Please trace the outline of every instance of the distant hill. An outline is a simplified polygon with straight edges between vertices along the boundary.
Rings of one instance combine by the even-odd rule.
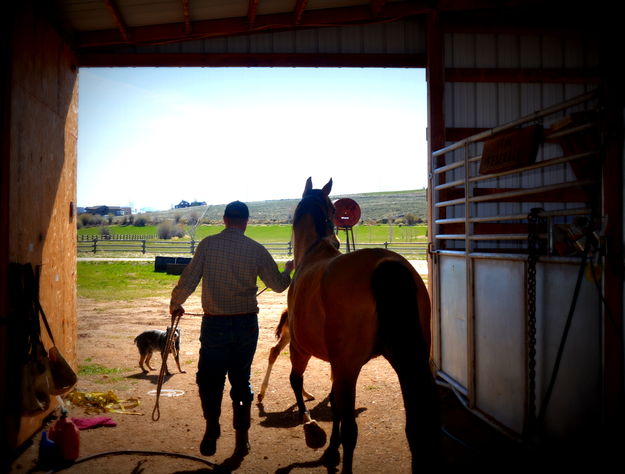
[[[427,213],[426,189],[419,190],[369,193],[331,196],[332,200],[348,197],[357,202],[361,209],[361,220],[365,222],[375,222],[394,221],[409,213],[425,221]],[[281,200],[272,200],[247,202],[250,209],[250,223],[290,223],[294,211],[299,199],[285,199]],[[225,204],[215,204],[217,205],[197,206],[181,209],[173,209],[165,211],[157,211],[149,213],[150,218],[165,219],[176,219],[185,220],[190,217],[202,218],[202,222],[221,223]]]

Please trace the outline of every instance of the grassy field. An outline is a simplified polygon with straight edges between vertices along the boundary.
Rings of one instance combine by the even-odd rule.
[[[154,272],[154,262],[77,262],[77,286],[78,296],[103,301],[133,301],[148,297],[166,297],[170,295],[179,277],[161,272]],[[265,288],[264,282],[258,280],[259,289]],[[279,263],[279,268],[283,270],[283,263]],[[427,283],[427,275],[423,278]]]
[[[409,242],[425,241],[427,229],[426,224],[411,226],[389,225],[358,225],[353,227],[354,238],[357,243]],[[276,224],[274,225],[249,225],[246,232],[249,237],[262,243],[284,243],[291,240],[291,226],[286,224]],[[140,227],[113,225],[107,227],[112,235],[157,235],[157,226],[150,226]],[[200,240],[206,236],[215,234],[224,229],[222,225],[203,225],[197,227],[195,231],[195,240]],[[85,235],[89,236],[100,235],[100,227],[78,229],[78,235]],[[189,234],[193,227],[186,226],[187,237],[184,238],[190,240]],[[339,231],[339,238],[343,239],[345,235],[343,231]]]
[[[154,272],[154,262],[77,262],[77,283],[79,296],[92,299],[109,301],[114,300],[120,300],[129,301],[149,297],[169,296],[180,276],[170,275],[163,272]],[[258,287],[264,289],[264,284],[259,280]],[[279,264],[279,268],[283,270],[283,264]]]
[[[100,300],[132,300],[148,296],[162,296],[170,293],[176,283],[178,276],[154,271],[154,263],[148,262],[77,262],[77,283],[79,296]]]

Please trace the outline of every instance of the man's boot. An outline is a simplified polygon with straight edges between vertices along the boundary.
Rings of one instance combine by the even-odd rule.
[[[235,430],[235,454],[242,456],[247,455],[251,449],[248,436],[248,432],[251,422],[251,403],[247,403],[233,402],[233,426]]]
[[[217,417],[213,419],[206,419],[206,426],[205,433],[200,445],[200,453],[205,456],[211,456],[215,454],[216,450],[216,442],[220,435],[220,427],[219,422]]]

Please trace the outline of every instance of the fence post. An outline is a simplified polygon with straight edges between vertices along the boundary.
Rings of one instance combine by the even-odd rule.
[[[292,243],[290,240],[288,243],[288,256],[290,257],[292,254]]]
[[[142,239],[142,253],[145,254],[146,252],[146,240],[144,239]]]
[[[384,242],[384,245],[385,249],[388,249],[388,242]]]
[[[97,251],[97,239],[98,241],[97,237],[94,237],[93,240],[93,253],[95,254]]]
[[[195,251],[195,241],[192,239],[190,242],[190,253],[193,255]]]

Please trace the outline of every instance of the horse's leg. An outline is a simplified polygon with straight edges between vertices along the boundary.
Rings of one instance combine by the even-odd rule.
[[[355,417],[355,405],[356,383],[359,370],[354,373],[343,373],[333,372],[334,379],[332,391],[334,404],[336,408],[332,410],[336,412],[338,423],[333,423],[333,436],[335,433],[335,426],[340,425],[340,440],[343,447],[343,456],[342,473],[348,474],[352,472],[353,462],[353,457],[358,435],[358,429]]]
[[[330,393],[330,404],[332,411],[332,431],[328,448],[325,451],[323,455],[323,463],[328,467],[332,467],[338,465],[340,461],[339,447],[341,443],[340,434],[340,419],[338,410],[334,398],[332,390]]]
[[[424,349],[420,355],[416,355],[412,350],[394,348],[385,350],[384,354],[397,373],[403,397],[406,416],[406,425],[405,430],[412,457],[412,468],[413,472],[437,466],[440,459],[440,416],[437,391]]]
[[[307,401],[313,400],[315,399],[314,395],[306,391],[304,387],[302,387],[302,391],[303,397],[305,397]]]
[[[311,356],[300,351],[292,341],[290,347],[290,355],[292,367],[290,375],[290,381],[296,400],[299,412],[300,420],[304,425],[305,437],[307,445],[314,449],[318,449],[325,445],[326,439],[326,435],[323,430],[311,416],[305,404],[303,394],[303,375]]]
[[[268,385],[271,372],[274,364],[281,351],[282,351],[289,341],[289,339],[284,337],[284,333],[280,338],[278,342],[275,346],[271,348],[269,355],[267,368],[261,387],[260,391],[257,397],[259,403],[261,403],[264,398]]]

